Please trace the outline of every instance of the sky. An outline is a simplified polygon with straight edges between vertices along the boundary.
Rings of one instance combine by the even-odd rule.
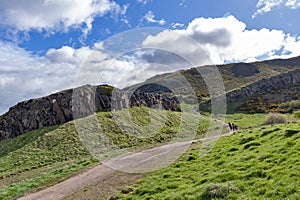
[[[300,0],[130,0],[126,1],[96,0],[0,0],[0,114],[6,112],[8,108],[23,100],[44,96],[62,90],[85,84],[110,84],[120,88],[144,81],[157,74],[209,64],[220,64],[238,62],[249,62],[268,59],[296,57],[300,55],[300,26],[298,25],[300,16]]]

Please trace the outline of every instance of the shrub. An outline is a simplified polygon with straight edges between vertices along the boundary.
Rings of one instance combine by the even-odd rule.
[[[286,112],[290,112],[294,110],[300,109],[300,100],[293,100],[289,102],[286,102],[279,104],[278,108],[283,109],[287,110],[286,111]]]
[[[211,199],[222,198],[222,199],[229,195],[229,194],[234,193],[240,193],[240,191],[235,185],[231,184],[211,184],[207,186],[206,187],[203,191],[201,195],[201,199],[209,200]]]
[[[290,104],[289,102],[286,102],[279,104],[278,108],[284,109],[282,108],[286,109],[289,108]]]
[[[295,109],[300,109],[300,100],[294,100],[290,102],[290,109],[294,110]]]
[[[295,118],[300,118],[300,110],[296,111],[293,112]]]
[[[283,115],[285,114],[273,113],[269,113],[266,119],[265,124],[268,125],[279,124],[283,124],[288,122],[288,120],[287,116]]]

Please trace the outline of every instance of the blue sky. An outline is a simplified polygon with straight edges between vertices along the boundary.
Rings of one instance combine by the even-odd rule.
[[[174,57],[174,54],[191,59],[195,65],[214,64],[220,64],[234,62],[247,62],[266,59],[279,58],[286,58],[300,55],[300,27],[297,23],[300,16],[300,0],[139,0],[123,1],[101,0],[31,0],[23,1],[12,0],[0,2],[0,113],[4,113],[11,106],[22,100],[43,96],[53,92],[83,84],[94,84],[109,83],[121,88],[147,79],[156,74],[191,67],[184,64]],[[191,38],[202,50],[192,50],[194,45],[183,38]],[[96,62],[86,62],[91,58],[97,57]],[[102,61],[101,65],[92,64]],[[123,49],[132,51],[124,53]],[[121,52],[122,56],[114,57]],[[205,59],[198,54],[206,55]],[[153,29],[144,29],[151,26]]]

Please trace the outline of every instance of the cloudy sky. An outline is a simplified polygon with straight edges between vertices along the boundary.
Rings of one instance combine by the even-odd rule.
[[[43,96],[61,90],[84,84],[111,84],[121,88],[144,80],[156,74],[190,67],[194,65],[219,64],[235,62],[248,62],[276,58],[287,58],[300,55],[300,28],[299,24],[300,12],[300,0],[133,0],[127,1],[93,0],[0,0],[0,113],[6,112],[9,107],[23,100]]]

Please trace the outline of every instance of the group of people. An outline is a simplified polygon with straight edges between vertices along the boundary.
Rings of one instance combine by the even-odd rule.
[[[231,131],[237,131],[238,130],[238,126],[236,124],[228,122],[228,125]]]

